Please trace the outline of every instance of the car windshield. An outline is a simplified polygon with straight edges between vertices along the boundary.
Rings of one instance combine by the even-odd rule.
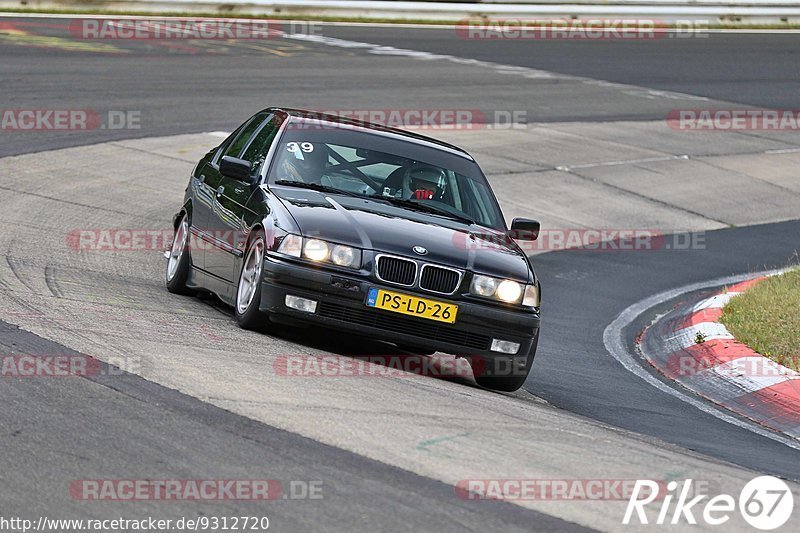
[[[269,184],[311,188],[322,191],[370,197],[406,209],[424,212],[497,229],[504,229],[503,219],[496,201],[476,163],[447,148],[442,148],[432,143],[421,144],[404,140],[398,135],[369,131],[354,127],[300,123],[290,124],[281,138],[268,177]]]

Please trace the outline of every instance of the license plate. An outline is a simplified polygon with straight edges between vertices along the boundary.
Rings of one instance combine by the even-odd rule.
[[[374,288],[370,288],[366,302],[367,306],[394,312],[447,323],[455,323],[458,305],[418,297],[406,294]]]

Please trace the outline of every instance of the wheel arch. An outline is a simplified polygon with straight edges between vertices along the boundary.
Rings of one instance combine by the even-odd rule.
[[[178,225],[182,217],[186,215],[188,218],[189,225],[191,225],[192,219],[192,205],[191,200],[187,200],[185,204],[181,208],[173,217],[173,221],[172,222],[174,230],[177,230]]]

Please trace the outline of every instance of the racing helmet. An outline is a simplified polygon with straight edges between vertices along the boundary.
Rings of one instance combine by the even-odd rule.
[[[327,146],[323,143],[296,142],[287,144],[283,159],[283,163],[280,167],[281,179],[287,179],[309,183],[319,183],[327,168],[328,158]]]
[[[412,192],[412,198],[417,199],[439,199],[443,195],[446,181],[444,171],[436,167],[425,165],[419,165],[412,167],[409,171],[409,185]]]

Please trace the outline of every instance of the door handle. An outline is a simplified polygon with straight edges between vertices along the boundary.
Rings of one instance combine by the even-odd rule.
[[[243,193],[245,189],[241,188],[235,188],[234,191],[237,194],[241,194]]]
[[[224,186],[219,186],[216,192],[216,197],[219,199],[223,194],[224,190]]]

